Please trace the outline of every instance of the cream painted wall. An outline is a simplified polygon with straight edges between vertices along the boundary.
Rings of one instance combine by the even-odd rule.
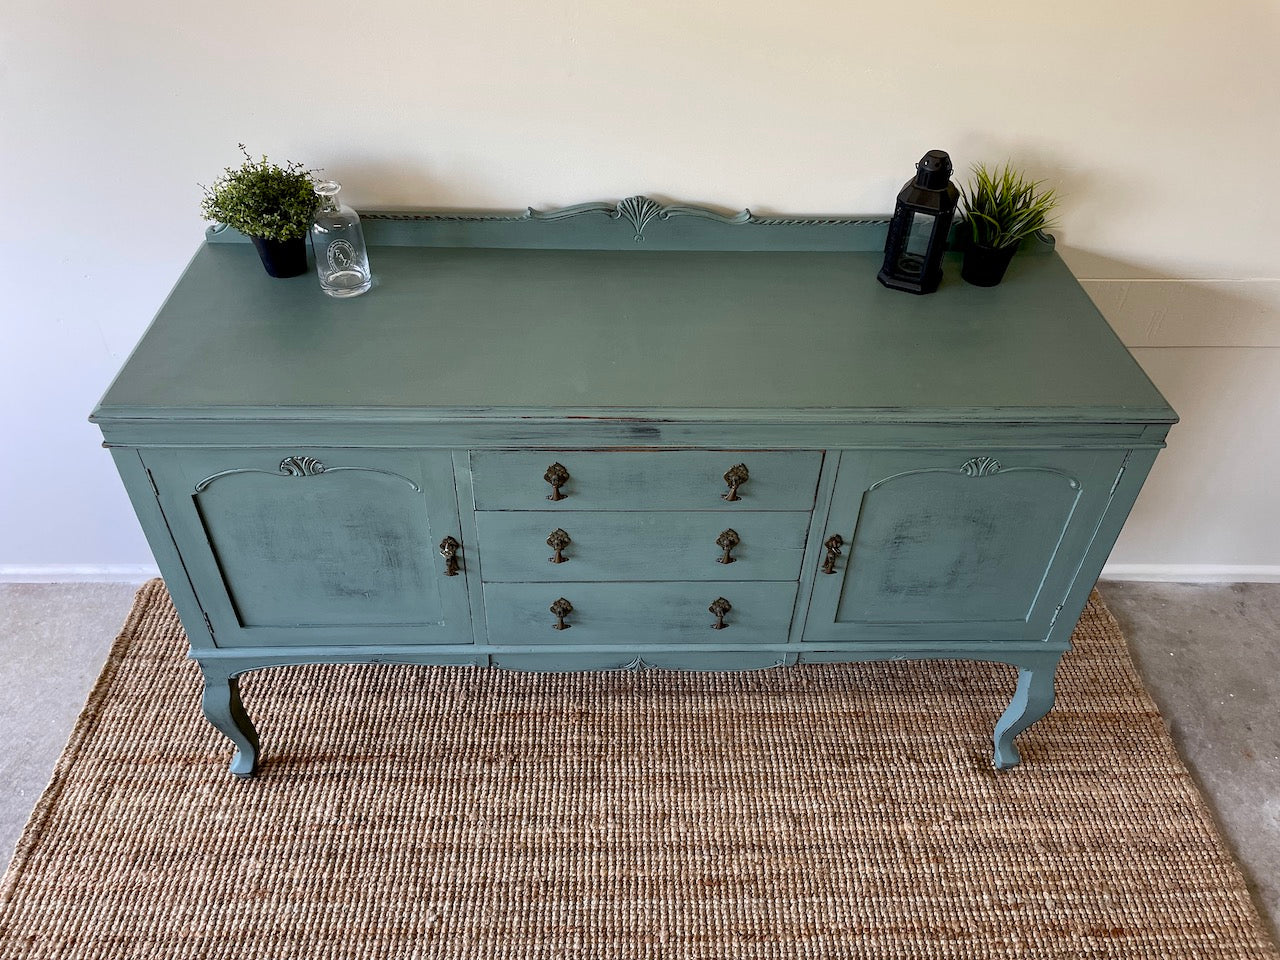
[[[603,3],[408,0],[186,3],[5,0],[0,41],[4,296],[0,373],[4,461],[0,474],[0,575],[54,575],[149,564],[149,554],[87,413],[200,240],[197,185],[237,159],[235,144],[326,169],[358,205],[526,206],[622,197],[635,192],[765,211],[881,213],[924,149],[948,148],[958,165],[1009,158],[1059,183],[1068,197],[1059,238],[1063,253],[1184,417],[1114,556],[1128,567],[1230,565],[1280,572],[1280,500],[1270,493],[1276,475],[1280,320],[1280,194],[1271,184],[1280,142],[1275,96],[1280,87],[1280,10],[1272,3],[1137,2],[872,4],[859,0]]]

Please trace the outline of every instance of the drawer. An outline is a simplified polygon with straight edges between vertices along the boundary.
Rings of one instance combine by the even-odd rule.
[[[821,451],[506,451],[473,451],[471,465],[477,510],[555,510],[561,512],[584,510],[630,511],[637,510],[710,510],[743,512],[756,510],[811,511],[823,455]],[[747,480],[739,485],[735,501],[723,499],[729,488],[724,475],[739,463],[747,469]],[[561,500],[549,500],[553,488],[545,478],[551,465],[559,463],[568,474],[560,488]]]
[[[797,583],[767,582],[753,583],[714,581],[701,583],[578,583],[556,584],[510,583],[485,584],[484,592],[490,644],[499,645],[652,643],[664,645],[694,643],[786,643],[797,590]],[[568,630],[553,629],[557,621],[549,607],[563,597],[574,609],[564,617]],[[713,629],[716,618],[707,608],[721,597],[732,607],[724,616],[725,629]]]
[[[482,574],[484,581],[539,581],[543,582],[652,580],[706,581],[717,580],[798,580],[811,514],[804,512],[760,512],[731,517],[722,512],[632,512],[616,513],[533,511],[477,512]],[[547,542],[553,531],[566,534],[570,542],[560,550],[564,562],[550,562],[554,550]],[[724,549],[717,539],[732,544],[729,563],[723,563]]]

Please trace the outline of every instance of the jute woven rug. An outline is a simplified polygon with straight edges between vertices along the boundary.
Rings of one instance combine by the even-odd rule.
[[[989,730],[1013,689],[1010,668],[958,663],[802,667],[744,674],[610,673],[538,676],[472,669],[389,666],[288,668],[251,675],[242,683],[246,705],[260,723],[267,759],[258,780],[240,783],[225,771],[230,747],[199,716],[197,672],[162,583],[144,586],[0,886],[0,956],[7,958],[520,958],[1275,958],[1240,877],[1132,665],[1113,619],[1095,597],[1059,674],[1057,708],[1021,740],[1025,765],[1000,775],[989,764]]]

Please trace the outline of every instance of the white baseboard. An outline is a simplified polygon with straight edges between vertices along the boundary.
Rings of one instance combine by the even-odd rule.
[[[1161,564],[1107,564],[1102,571],[1101,580],[1116,580],[1202,583],[1259,582],[1267,583],[1280,582],[1280,565]]]
[[[158,569],[152,564],[112,564],[90,565],[62,564],[38,565],[0,564],[0,583],[112,582],[140,584],[159,575]]]

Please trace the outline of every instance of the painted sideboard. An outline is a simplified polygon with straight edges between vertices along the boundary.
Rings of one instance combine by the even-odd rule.
[[[1014,738],[1051,709],[1054,671],[1097,575],[1176,416],[1099,315],[1044,236],[1029,243],[997,289],[964,285],[951,258],[939,293],[913,298],[876,283],[885,220],[728,214],[639,198],[548,211],[366,214],[376,287],[353,302],[325,298],[313,278],[268,279],[242,236],[215,227],[94,412],[180,615],[204,678],[203,713],[236,747],[230,771],[248,777],[259,764],[259,739],[239,697],[238,676],[257,668],[313,662],[403,662],[552,670],[785,668],[792,664],[895,659],[979,659],[1017,666],[1016,688],[993,733],[996,767],[1019,763]]]

